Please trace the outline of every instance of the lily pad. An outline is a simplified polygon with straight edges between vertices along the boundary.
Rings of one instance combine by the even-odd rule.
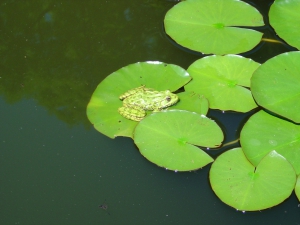
[[[208,101],[205,97],[205,96],[198,94],[194,92],[183,92],[178,94],[180,101],[175,105],[169,108],[176,109],[183,109],[188,111],[195,112],[202,115],[206,115],[208,111],[209,107],[209,105]]]
[[[189,74],[193,77],[193,80],[185,86],[185,90],[189,91],[193,91],[197,93],[202,94],[207,98],[212,109],[229,110],[244,112],[250,111],[257,106],[248,87],[250,86],[250,79],[253,73],[260,65],[260,64],[250,59],[235,55],[218,56],[214,55],[202,58],[194,62],[188,69]]]
[[[295,188],[295,192],[298,199],[300,202],[300,175],[298,175],[296,184]]]
[[[275,113],[294,121],[294,122],[299,123],[300,121],[300,106],[299,102],[300,94],[300,52],[293,52],[285,53],[281,54],[270,59],[260,66],[254,73],[251,79],[251,90],[254,97],[257,103],[263,107]]]
[[[269,16],[269,20],[271,25],[279,36],[283,39],[289,44],[299,49],[300,49],[300,38],[299,40],[300,32],[300,14],[299,16],[300,8],[300,1],[298,0],[288,0],[290,1],[282,0],[275,0],[271,7],[270,6]]]
[[[282,202],[290,196],[295,186],[296,176],[293,168],[287,160],[275,151],[271,152],[263,158],[256,168],[248,161],[241,148],[235,148],[224,153],[218,157],[212,165],[209,177],[212,188],[216,195],[225,203],[238,210],[245,211],[254,211],[269,208]]]
[[[188,0],[175,5],[173,8],[168,11],[164,20],[165,32],[179,44],[187,48],[207,54],[217,54],[221,55],[228,54],[235,54],[248,51],[255,47],[260,41],[263,33],[253,30],[244,28],[240,28],[237,26],[245,26],[249,27],[256,26],[263,26],[264,24],[262,15],[253,7],[243,1],[233,0]]]
[[[178,89],[188,82],[189,82],[191,78],[186,70],[176,65],[168,64],[160,62],[141,62],[139,63],[131,64],[116,71],[111,74],[102,81],[95,90],[87,107],[87,117],[98,131],[111,138],[118,136],[123,136],[132,137],[134,128],[137,124],[137,122],[127,119],[120,115],[117,109],[122,106],[122,102],[119,98],[120,95],[131,89],[144,85],[149,88],[152,88],[159,91],[167,90],[174,91]]]
[[[170,110],[166,111],[154,113],[142,120],[136,127],[134,135],[134,143],[138,146],[140,153],[150,161],[161,167],[176,171],[188,171],[198,169],[213,161],[213,159],[201,149],[195,146],[203,146],[212,148],[220,145],[224,137],[221,128],[212,120],[203,115],[192,112],[180,110]]]
[[[240,143],[246,156],[253,165],[258,165],[262,158],[270,152],[270,151],[275,150],[280,154],[286,158],[293,166],[296,172],[296,174],[300,174],[300,125],[296,125],[290,122],[281,119],[271,115],[263,111],[260,111],[255,114],[247,121],[242,130],[241,133]]]

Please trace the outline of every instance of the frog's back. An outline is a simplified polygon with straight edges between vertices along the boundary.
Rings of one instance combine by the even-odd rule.
[[[144,87],[146,86],[144,85],[141,86],[136,88],[131,89],[127,91],[121,95],[119,96],[120,100],[122,100],[128,98],[130,96],[135,95],[139,93],[143,93],[147,91],[154,91],[154,89]]]

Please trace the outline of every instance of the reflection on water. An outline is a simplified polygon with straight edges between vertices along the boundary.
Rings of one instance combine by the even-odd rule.
[[[59,2],[46,0],[41,2],[37,1],[27,2],[6,1],[1,7],[2,28],[1,55],[1,80],[0,87],[1,93],[9,103],[17,102],[23,98],[34,98],[42,105],[48,109],[50,113],[69,124],[78,124],[82,123],[86,126],[90,126],[85,114],[85,109],[91,95],[97,84],[110,73],[130,63],[147,60],[165,60],[166,56],[161,26],[164,13],[171,5],[163,1],[98,1],[94,2],[68,1]],[[158,52],[161,52],[161,57],[157,57]]]

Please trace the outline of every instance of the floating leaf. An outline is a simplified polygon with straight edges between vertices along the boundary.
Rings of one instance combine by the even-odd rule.
[[[294,121],[299,124],[300,120],[300,106],[299,102],[300,92],[300,52],[293,52],[285,53],[281,54],[270,59],[260,66],[254,73],[251,80],[251,90],[254,97],[257,103],[263,107],[275,113],[285,117]]]
[[[215,55],[202,58],[194,62],[188,69],[189,74],[193,77],[193,80],[185,86],[185,90],[202,94],[209,100],[210,108],[224,110],[232,110],[242,112],[246,112],[257,107],[255,102],[249,89],[244,87],[250,87],[250,79],[254,71],[258,68],[260,64],[253,61],[253,60],[234,55],[218,56]]]
[[[134,128],[138,122],[126,119],[118,113],[118,108],[122,106],[122,102],[119,98],[120,95],[131,89],[144,85],[147,87],[160,91],[167,90],[174,91],[178,89],[188,82],[191,78],[187,72],[182,68],[175,65],[158,62],[143,62],[139,63],[131,64],[118,70],[107,77],[100,83],[94,92],[87,107],[87,114],[88,118],[97,130],[102,133],[111,138],[118,136],[125,136],[132,137]]]
[[[300,10],[300,1],[298,0],[275,0],[271,7],[270,8],[269,14],[269,18],[271,26],[275,29],[276,33],[288,43],[293,46],[299,49],[300,49],[300,38],[299,40],[300,32],[300,18],[299,14]]]
[[[236,0],[187,0],[176,5],[171,9],[167,13],[164,21],[166,33],[174,39],[179,44],[190,49],[208,54],[217,54],[221,55],[228,54],[235,54],[248,51],[255,47],[260,42],[262,35],[262,33],[249,29],[236,27],[239,26],[263,26],[264,24],[262,15],[253,7],[244,2]]]
[[[218,157],[212,165],[210,172],[210,182],[213,190],[218,197],[225,203],[238,210],[245,211],[253,211],[265,209],[276,205],[280,203],[290,196],[294,188],[296,180],[296,176],[293,168],[286,159],[275,151],[271,152],[263,158],[256,168],[247,160],[241,148],[235,148],[224,153]]]
[[[183,92],[178,94],[180,101],[175,105],[169,108],[174,109],[183,109],[188,111],[195,112],[202,115],[206,115],[208,111],[209,107],[209,104],[207,99],[202,95],[198,94],[194,92]]]
[[[195,146],[216,147],[220,145],[223,139],[223,133],[219,126],[212,120],[202,115],[192,112],[180,110],[169,110],[167,111],[154,113],[142,120],[136,127],[134,135],[134,140],[140,151],[140,153],[150,161],[161,167],[176,171],[187,171],[199,169],[214,160],[202,150]]]
[[[300,125],[296,125],[290,122],[280,119],[269,114],[263,111],[259,111],[251,117],[246,123],[243,128],[241,132],[241,137],[240,142],[244,152],[247,157],[251,163],[255,166],[259,164],[260,160],[272,150],[276,150],[280,154],[286,158],[293,166],[297,174],[300,174]]]

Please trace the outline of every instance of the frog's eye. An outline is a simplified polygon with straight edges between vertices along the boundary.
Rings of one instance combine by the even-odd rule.
[[[167,101],[170,101],[171,99],[170,95],[169,97],[168,95],[166,98]]]

